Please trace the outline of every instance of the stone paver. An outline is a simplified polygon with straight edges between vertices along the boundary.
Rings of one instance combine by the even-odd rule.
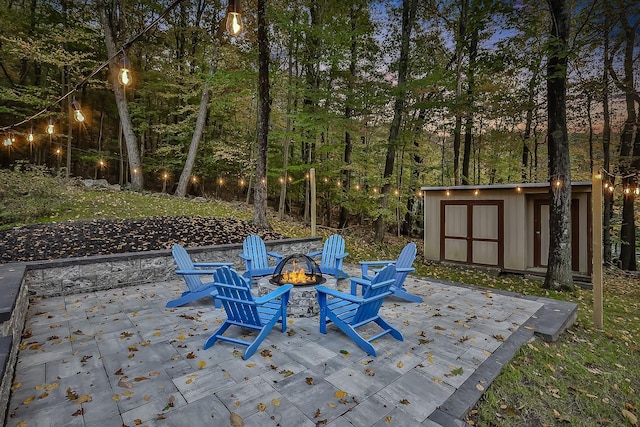
[[[232,414],[243,419],[244,426],[414,426],[465,425],[462,419],[481,396],[477,383],[486,389],[519,347],[531,338],[538,322],[555,337],[559,333],[543,315],[546,302],[553,306],[552,315],[567,314],[556,322],[566,327],[575,307],[558,302],[410,277],[405,284],[409,291],[425,298],[419,305],[389,298],[381,310],[382,315],[405,334],[403,343],[387,335],[374,343],[379,356],[372,358],[332,325],[325,336],[318,331],[318,318],[289,318],[286,334],[275,327],[253,357],[246,361],[240,357],[245,348],[228,343],[217,343],[206,351],[201,346],[225,318],[224,312],[205,299],[176,309],[165,309],[165,303],[183,291],[184,284],[178,280],[148,285],[36,300],[30,305],[10,400],[6,426],[229,426]],[[232,329],[227,333],[238,336],[254,332]],[[348,282],[342,279],[337,287],[348,291]]]

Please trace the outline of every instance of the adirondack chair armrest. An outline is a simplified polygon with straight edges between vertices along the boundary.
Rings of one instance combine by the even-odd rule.
[[[278,262],[282,260],[283,259],[283,255],[279,254],[280,253],[268,251],[267,254],[267,255],[272,257],[275,258]]]
[[[371,284],[371,281],[365,278],[350,277],[351,284],[350,291],[352,295],[356,295],[357,293],[357,286],[359,285],[363,287],[363,289]]]
[[[279,287],[273,291],[266,295],[259,297],[255,299],[256,305],[260,306],[272,300],[280,297],[290,291],[294,286],[290,284],[286,284]]]
[[[347,253],[346,251],[345,253],[337,255],[336,256],[337,259],[342,259],[349,255],[348,251]]]
[[[360,265],[364,267],[365,266],[385,266],[390,264],[394,264],[395,266],[396,260],[380,260],[378,261],[360,261]]]
[[[209,268],[213,267],[215,268],[224,266],[231,267],[233,266],[233,262],[196,262],[192,264],[194,265],[193,266],[197,268]]]
[[[323,293],[330,296],[337,298],[343,299],[355,303],[363,303],[363,298],[332,289],[324,286],[316,286],[315,288],[318,293]]]
[[[250,261],[251,259],[251,257],[244,254],[244,253],[240,253],[237,255],[241,258],[246,261]]]
[[[399,273],[405,273],[403,272],[411,273],[415,271],[415,268],[409,267],[407,268],[396,268],[396,271]]]
[[[190,270],[176,270],[175,273],[179,275],[212,275],[214,274],[216,270],[203,270],[194,269]]]
[[[306,254],[308,257],[313,258],[322,254],[323,251],[315,251]]]

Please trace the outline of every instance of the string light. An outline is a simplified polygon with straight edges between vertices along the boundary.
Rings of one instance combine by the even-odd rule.
[[[34,138],[33,129],[32,127],[27,137],[27,141],[30,143],[34,142]]]
[[[245,181],[244,179],[240,179],[239,183],[241,187],[244,187],[245,185]]]
[[[118,75],[118,80],[121,85],[125,86],[129,86],[132,82],[130,67],[131,69],[131,64],[126,54],[120,59],[120,71]]]
[[[516,192],[520,193],[522,192],[522,188],[519,186],[516,187]]]
[[[355,186],[355,190],[358,191],[360,191],[361,188],[359,184],[356,184]]]
[[[394,190],[394,195],[397,196],[399,195],[399,190],[395,189],[397,190]]]
[[[279,180],[280,184],[284,184],[285,180],[284,177],[280,176],[282,177],[279,177]]]
[[[219,178],[218,180],[218,184],[221,185],[225,184],[224,183],[224,182],[223,178]]]
[[[226,25],[226,29],[229,34],[234,37],[238,36],[242,32],[243,28],[242,16],[241,13],[240,0],[229,0],[227,12]]]
[[[447,189],[445,193],[445,194],[447,197],[451,195],[450,190]]]
[[[98,162],[98,164],[100,168],[104,168],[105,167],[105,163],[103,159],[100,159]]]
[[[74,99],[72,103],[72,108],[74,111],[74,118],[77,122],[81,123],[84,122],[85,118],[81,110],[81,109],[80,105],[78,101]]]
[[[475,189],[473,193],[475,195],[473,196],[478,196],[479,194],[479,189]]]
[[[293,177],[289,175],[288,177],[288,181],[291,183],[293,181]]]
[[[195,176],[192,176],[191,180],[193,184],[195,184],[199,181],[198,180],[197,176],[193,175]]]
[[[52,135],[54,134],[55,130],[53,118],[50,118],[47,126],[46,129],[47,134]]]

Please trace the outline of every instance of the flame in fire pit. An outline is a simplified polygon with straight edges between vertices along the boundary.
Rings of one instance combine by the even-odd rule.
[[[296,266],[295,263],[293,264],[294,270],[292,271],[285,271],[282,275],[282,279],[283,283],[298,284],[307,283],[309,279],[304,269],[304,268],[295,269]]]

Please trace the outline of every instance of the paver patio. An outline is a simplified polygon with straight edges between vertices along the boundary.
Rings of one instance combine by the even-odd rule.
[[[201,350],[205,340],[226,317],[223,309],[215,309],[210,300],[201,300],[179,308],[165,309],[165,303],[179,295],[185,287],[181,279],[155,284],[37,300],[30,305],[19,355],[6,426],[195,426],[225,426],[234,425],[255,426],[447,426],[464,425],[464,416],[521,345],[532,337],[535,331],[554,338],[575,317],[575,304],[456,285],[410,276],[405,284],[409,292],[422,296],[425,302],[419,304],[387,299],[380,313],[405,335],[403,343],[387,336],[375,341],[378,357],[369,356],[331,324],[326,335],[318,333],[318,318],[289,318],[286,334],[275,327],[253,357],[246,361],[241,358],[244,348],[227,343],[217,343],[209,350]],[[348,291],[349,281],[341,280],[338,288]],[[350,265],[351,275],[359,271]]]

